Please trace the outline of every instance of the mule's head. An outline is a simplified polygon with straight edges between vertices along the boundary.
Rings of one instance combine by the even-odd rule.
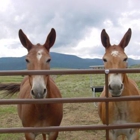
[[[50,64],[51,58],[49,52],[50,49],[53,45],[55,41],[56,35],[56,33],[54,29],[51,29],[50,33],[49,33],[45,43],[44,45],[36,44],[38,45],[33,45],[31,42],[23,32],[20,28],[19,33],[19,37],[22,44],[28,51],[28,53],[26,57],[27,67],[28,70],[49,70],[50,68]],[[31,94],[33,98],[45,98],[47,95],[47,82],[48,76],[46,75],[31,75],[29,78],[31,86]]]
[[[124,51],[124,49],[128,44],[130,40],[131,36],[131,29],[128,29],[124,36],[118,45],[112,45],[110,44],[110,40],[108,35],[104,29],[103,29],[101,33],[101,39],[102,43],[105,48],[105,53],[103,57],[104,65],[105,69],[114,69],[123,68],[127,68],[127,60],[128,58]],[[122,93],[124,86],[123,79],[124,81],[124,74],[118,73],[114,73],[116,74],[109,74],[109,92],[110,92],[112,96],[116,96],[117,97],[122,95]]]

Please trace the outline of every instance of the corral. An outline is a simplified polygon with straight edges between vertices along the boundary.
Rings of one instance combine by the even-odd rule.
[[[64,108],[64,119],[65,123],[62,122],[62,124],[60,127],[56,127],[34,128],[27,128],[17,127],[12,124],[11,128],[2,128],[0,129],[0,133],[20,133],[32,131],[49,131],[53,130],[54,131],[58,130],[60,131],[59,138],[57,139],[74,140],[83,139],[83,137],[85,137],[84,139],[90,140],[103,139],[108,139],[108,130],[111,129],[116,128],[120,129],[125,128],[133,128],[140,127],[140,124],[135,124],[115,125],[109,125],[111,126],[99,124],[99,118],[98,118],[97,109],[95,109],[92,103],[95,102],[106,102],[106,106],[108,109],[108,102],[111,101],[120,101],[129,100],[127,101],[134,100],[140,100],[140,97],[135,96],[133,97],[108,98],[108,93],[106,93],[106,98],[102,98],[84,97],[80,97],[72,96],[76,94],[77,90],[78,89],[75,89],[73,95],[69,95],[69,97],[75,97],[73,98],[65,98],[67,96],[63,95],[64,98],[61,99],[50,99],[52,100],[43,99],[42,101],[38,100],[28,100],[8,99],[4,99],[0,100],[0,104],[4,106],[4,105],[32,103],[42,103],[46,102],[50,103],[59,102],[64,102],[62,103],[67,104]],[[41,71],[2,71],[0,72],[0,76],[25,75],[29,75],[34,74],[32,75],[42,74],[59,75],[57,76],[66,75],[74,75],[75,77],[81,75],[97,74],[101,74],[104,76],[106,87],[108,84],[108,78],[107,80],[108,73],[120,72],[121,73],[140,73],[140,69],[120,69],[118,70],[61,70]],[[75,115],[75,118],[70,118],[70,116],[65,117],[65,113],[71,111],[76,111],[78,115]],[[86,103],[90,103],[89,107],[89,108],[84,108],[84,112],[80,111],[83,109],[80,110],[81,106],[77,107],[75,104],[82,104],[83,108],[84,107]],[[92,116],[90,116],[88,110],[89,109],[93,108]],[[98,133],[96,133],[96,130],[106,130],[106,134],[105,134],[101,131]],[[92,122],[88,121],[91,120],[93,116],[96,116],[98,119],[94,120],[94,118]],[[86,120],[83,120],[81,117],[82,112],[85,116]],[[82,131],[87,132],[86,135],[79,133],[79,134],[77,133]],[[71,132],[76,131],[76,133],[74,134]],[[64,82],[66,86],[68,84],[68,83]],[[70,80],[67,77],[67,82]],[[67,120],[70,120],[70,123],[67,122]],[[70,108],[67,108],[69,104]],[[106,117],[108,118],[108,112]],[[73,137],[71,135],[76,135]],[[83,79],[82,83],[85,80]],[[73,84],[76,86],[76,83]],[[82,84],[78,87],[82,86]],[[72,104],[74,104],[74,105],[75,106],[71,105]],[[17,139],[21,139],[21,136],[20,138]]]

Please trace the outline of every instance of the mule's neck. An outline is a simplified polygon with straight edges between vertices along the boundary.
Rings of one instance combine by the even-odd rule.
[[[46,79],[47,81],[47,86],[46,84],[47,90],[47,94],[46,98],[51,98],[50,94],[51,96],[51,78],[49,74]]]
[[[138,88],[134,81],[127,76],[127,74],[124,74],[124,76],[123,81],[124,87],[123,91],[122,96],[129,96],[133,94],[134,95],[138,95],[138,93],[137,88]]]
[[[129,79],[126,73],[124,73],[123,76],[123,82],[124,84],[129,82]]]

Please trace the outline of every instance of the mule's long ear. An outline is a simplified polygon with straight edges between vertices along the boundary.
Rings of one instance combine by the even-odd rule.
[[[110,39],[108,35],[105,30],[104,28],[101,33],[101,39],[102,45],[106,48],[110,47],[111,46],[110,41]]]
[[[128,31],[127,31],[122,39],[119,44],[123,49],[127,46],[130,40],[132,32],[130,28],[129,27]]]
[[[32,47],[32,43],[30,41],[21,29],[19,31],[19,38],[23,46],[29,51]]]
[[[53,27],[47,37],[46,41],[44,45],[47,50],[49,51],[50,49],[53,45],[55,41],[56,37],[56,32],[54,28]]]

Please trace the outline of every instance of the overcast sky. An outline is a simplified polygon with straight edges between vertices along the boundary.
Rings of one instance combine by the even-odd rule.
[[[51,52],[55,52],[67,54],[72,54],[84,58],[102,58],[104,51],[104,47],[102,46],[100,36],[102,29],[106,29],[106,32],[110,35],[111,44],[119,44],[119,43],[126,31],[130,28],[132,29],[132,36],[129,44],[125,50],[127,55],[131,58],[140,59],[140,0],[115,0],[117,1],[109,0],[0,0],[0,57],[11,57],[9,56],[18,57],[23,56],[27,54],[26,50],[21,44],[18,37],[18,32],[21,28],[31,41],[34,44],[41,43],[39,44],[44,44],[47,36],[51,29],[51,28],[55,28],[57,35],[55,45],[51,48]]]

